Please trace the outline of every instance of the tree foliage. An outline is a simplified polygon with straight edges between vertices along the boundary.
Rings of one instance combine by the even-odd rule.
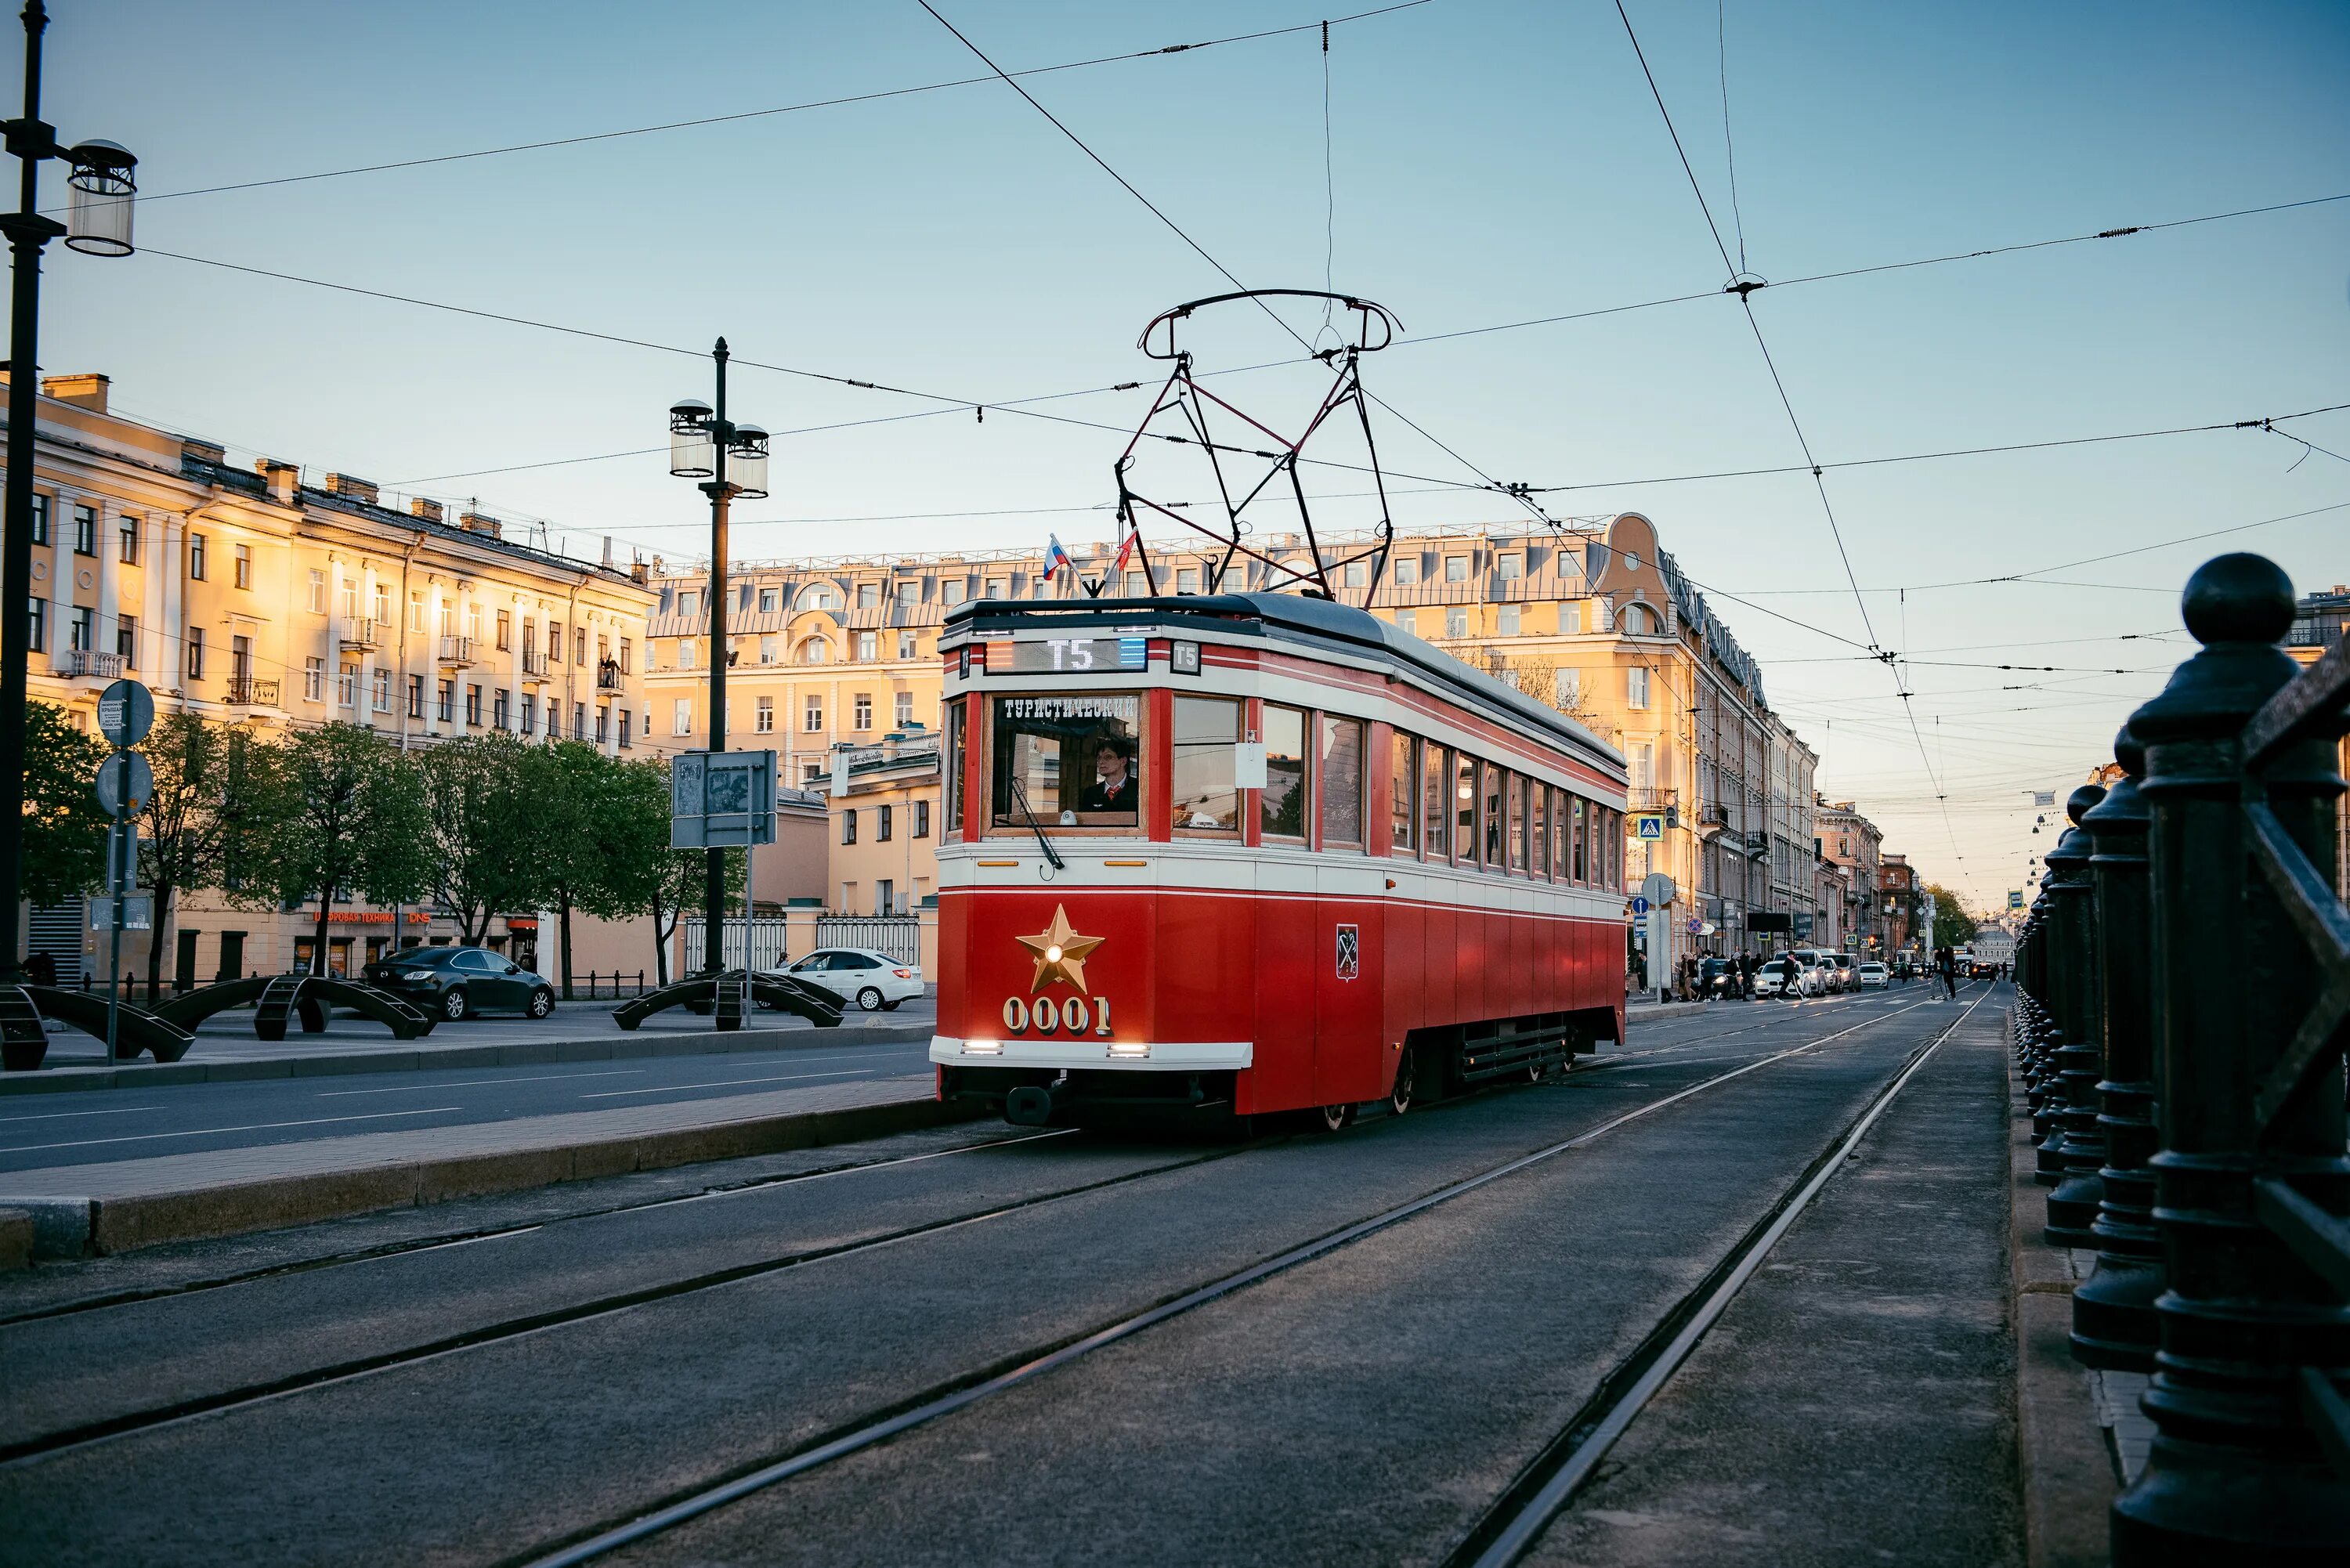
[[[256,802],[252,799],[251,735],[240,727],[212,723],[192,713],[182,711],[161,716],[138,749],[149,761],[155,781],[154,791],[140,816],[140,879],[154,895],[154,939],[149,943],[148,977],[151,995],[159,981],[163,940],[177,894],[186,889],[216,887],[232,880],[232,857]]]
[[[1935,918],[1932,937],[1933,946],[1957,948],[1972,940],[1978,930],[1978,922],[1964,909],[1959,895],[1939,884],[1929,884],[1923,891],[1935,900]]]
[[[421,897],[431,880],[426,815],[407,762],[390,742],[369,728],[338,722],[297,732],[275,747],[256,748],[253,766],[255,798],[249,892],[269,896],[289,907],[314,897],[318,902],[316,963],[325,963],[327,928],[334,903],[355,895],[378,903],[400,903]]]
[[[459,921],[461,943],[473,946],[485,939],[491,917],[499,911],[536,906],[544,878],[542,865],[549,844],[571,830],[564,819],[545,810],[534,795],[528,761],[532,749],[506,731],[493,731],[444,742],[415,754],[409,763],[422,810],[430,892]]]
[[[110,750],[101,739],[74,726],[58,707],[36,701],[27,702],[24,717],[26,769],[21,868],[22,894],[36,906],[54,904],[97,888],[104,880],[109,818],[99,809],[94,791],[97,769]]]

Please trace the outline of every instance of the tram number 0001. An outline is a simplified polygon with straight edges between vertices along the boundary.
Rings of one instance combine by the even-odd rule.
[[[1056,1003],[1050,996],[1035,1002],[1016,996],[1006,999],[1002,1012],[1006,1030],[1014,1034],[1030,1031],[1047,1035],[1064,1031],[1072,1035],[1083,1035],[1090,1030],[1097,1037],[1107,1038],[1112,1034],[1111,1004],[1107,998],[1094,999],[1090,1006],[1085,998],[1070,997]]]

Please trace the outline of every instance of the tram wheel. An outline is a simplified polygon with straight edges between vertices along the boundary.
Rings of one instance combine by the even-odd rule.
[[[1394,1085],[1384,1104],[1388,1116],[1401,1116],[1409,1110],[1414,1100],[1417,1089],[1416,1052],[1408,1048],[1400,1055],[1396,1071]]]
[[[1336,1134],[1354,1123],[1356,1112],[1355,1105],[1349,1104],[1326,1106],[1305,1113],[1305,1117],[1308,1130],[1325,1134]]]

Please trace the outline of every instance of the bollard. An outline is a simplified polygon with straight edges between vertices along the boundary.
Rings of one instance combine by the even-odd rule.
[[[2061,1183],[2064,1169],[2062,1152],[2064,1131],[2062,1118],[2067,1105],[2060,1069],[2065,1019],[2070,1009],[2073,978],[2066,958],[2064,924],[2066,906],[2059,898],[2059,882],[2070,873],[2064,863],[2064,839],[2043,857],[2048,869],[2043,878],[2048,986],[2045,1010],[2039,1033],[2036,1065],[2043,1097],[2033,1115],[2033,1127],[2037,1142],[2035,1182],[2053,1189]],[[2066,836],[2078,831],[2068,826]],[[2079,857],[2085,866],[2085,851]]]
[[[2095,1271],[2074,1293],[2073,1354],[2085,1366],[2151,1373],[2159,1335],[2154,1303],[2162,1288],[2161,1250],[2153,1218],[2155,1180],[2147,1163],[2158,1147],[2154,1114],[2148,923],[2147,808],[2138,788],[2145,766],[2144,748],[2125,726],[2114,750],[2126,775],[2082,821],[2093,838],[2092,872],[2098,940],[2104,1077],[2097,1086],[2103,1107],[2099,1118],[2106,1152],[2102,1199],[2092,1229],[2098,1254]]]
[[[2106,797],[2102,786],[2083,785],[2070,794],[2065,810],[2072,824],[2050,855],[2056,906],[2054,926],[2064,981],[2064,1008],[2058,1020],[2062,1038],[2057,1055],[2057,1092],[2062,1103],[2054,1132],[2060,1179],[2048,1199],[2045,1241],[2054,1247],[2094,1247],[2092,1230],[2104,1192],[2099,1173],[2105,1162],[2104,1141],[2098,1124],[2102,1033],[2098,976],[2099,970],[2091,865],[2094,839],[2082,825],[2086,815]]]
[[[2350,1366],[2350,1301],[2318,1268],[2350,1273],[2350,1254],[2324,1238],[2350,1214],[2350,1160],[2345,1160],[2340,1022],[2344,911],[2310,860],[2330,865],[2335,800],[2344,786],[2333,765],[2340,699],[2314,709],[2304,739],[2274,743],[2247,769],[2246,723],[2296,673],[2275,644],[2293,618],[2292,586],[2271,562],[2233,554],[2209,562],[2191,577],[2182,602],[2187,628],[2202,647],[2129,722],[2147,751],[2143,794],[2148,805],[2158,1152],[2151,1159],[2167,1288],[2156,1303],[2161,1343],[2143,1407],[2158,1427],[2146,1469],[2111,1508],[2113,1563],[2119,1568],[2245,1563],[2305,1564],[2350,1562],[2350,1480],[2328,1468],[2320,1422],[2338,1449],[2350,1444],[2335,1418],[2340,1370]],[[2283,909],[2289,897],[2306,919],[2297,928]],[[2314,1009],[2324,976],[2330,1007]],[[2309,947],[2331,949],[2312,964]]]

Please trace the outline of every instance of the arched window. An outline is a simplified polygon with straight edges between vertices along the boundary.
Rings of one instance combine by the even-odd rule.
[[[818,665],[831,662],[831,649],[827,639],[821,637],[811,637],[801,644],[798,662],[805,665]]]
[[[1653,613],[1644,606],[1638,603],[1625,606],[1618,615],[1619,630],[1625,635],[1640,636],[1650,634],[1653,628]]]
[[[832,610],[839,607],[839,597],[829,587],[822,584],[807,587],[798,597],[796,607],[802,610]]]

